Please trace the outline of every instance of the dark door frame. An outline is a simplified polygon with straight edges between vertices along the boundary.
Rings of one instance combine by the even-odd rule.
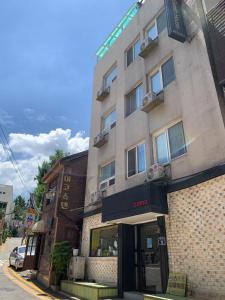
[[[142,243],[141,239],[142,239],[141,233],[142,235],[142,228],[146,225],[150,225],[148,224],[154,225],[158,225],[157,221],[151,221],[153,222],[148,222],[140,224],[137,225],[137,244],[138,262],[138,285],[137,283],[138,290],[139,292],[143,292],[148,293],[146,292],[152,293],[154,292],[149,291],[146,289],[145,288],[145,284],[144,280],[145,278],[143,274],[143,267],[144,269],[143,260],[143,254]],[[160,254],[160,262],[161,260],[161,252]],[[161,269],[161,262],[160,264],[160,271]],[[160,233],[157,234],[160,236]]]
[[[159,245],[160,261],[161,279],[162,293],[166,293],[169,272],[168,261],[168,252],[166,238],[166,237],[165,216],[161,216],[157,218],[157,221],[154,221],[137,225],[137,248],[138,268],[137,285],[139,293],[144,291],[144,285],[142,272],[143,272],[142,262],[141,243],[141,228],[144,224],[157,223],[157,224],[159,228],[159,233],[160,239],[163,243]]]
[[[161,261],[160,259],[161,265],[161,271],[162,289],[163,293],[166,293],[168,281],[169,273],[168,253],[167,242],[166,229],[165,220],[165,216],[161,216],[157,218],[157,222],[160,229],[160,236],[162,240],[162,245],[161,243],[159,247],[160,249],[160,253]]]
[[[142,278],[140,271],[141,251],[141,243],[140,239],[141,237],[140,232],[142,224],[135,225],[119,224],[118,227],[118,291],[119,297],[123,297],[123,291],[143,291],[143,287]],[[167,288],[168,278],[169,273],[168,262],[168,255],[166,239],[165,217],[160,215],[155,222],[159,225],[159,233],[162,244],[159,245],[160,257],[161,276],[162,292],[165,293]],[[135,246],[135,229],[137,233],[137,240]],[[135,255],[136,255],[139,266],[135,264]],[[136,267],[138,271],[137,278],[136,277]]]
[[[135,244],[135,235],[134,231],[135,227],[132,225],[123,224],[119,224],[118,227],[118,295],[119,297],[123,297],[123,292],[128,291],[134,291],[135,289],[135,256],[134,252]]]

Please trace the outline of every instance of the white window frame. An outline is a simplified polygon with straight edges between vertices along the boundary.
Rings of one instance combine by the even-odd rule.
[[[159,93],[163,91],[165,89],[163,80],[162,71],[162,66],[166,63],[171,59],[173,59],[173,64],[174,62],[174,60],[173,55],[170,55],[170,56],[166,58],[163,62],[150,73],[149,73],[148,77],[148,81],[149,91],[153,92],[152,89],[151,79],[155,74],[159,72],[160,73],[160,77],[161,91],[160,89]],[[174,68],[175,78],[176,78],[175,66],[174,64]]]
[[[149,81],[148,79],[149,89],[152,93],[153,92],[152,87],[152,83],[151,78],[159,72],[160,78],[160,82],[161,88],[159,92],[158,93],[162,92],[164,89],[163,82],[162,71],[161,66],[163,65],[160,65],[157,70],[149,75]]]
[[[144,34],[145,38],[148,38],[148,33],[151,27],[153,27],[153,23],[156,26],[157,36],[156,38],[159,37],[158,24],[157,19],[158,21],[159,16],[165,11],[165,8],[161,9],[155,17],[149,24],[144,31]]]
[[[135,52],[134,50],[135,48],[135,44],[139,41],[141,47],[141,42],[140,37],[136,38],[129,46],[126,50],[125,53],[125,69],[129,67],[138,57],[138,54],[136,58],[135,56]],[[132,48],[133,48],[133,52],[132,50],[133,56],[132,61],[128,66],[127,63],[127,55],[128,51]]]
[[[124,110],[125,110],[124,114],[125,118],[129,117],[131,115],[135,112],[139,110],[142,105],[143,101],[144,95],[145,95],[144,88],[144,82],[142,81],[140,82],[125,95],[125,105]],[[137,100],[138,99],[134,99],[136,100],[136,109],[131,113],[127,115],[127,105],[128,97],[131,93],[135,91],[136,94],[136,90],[141,87],[142,85],[142,88],[143,98],[139,100],[142,101],[142,103],[138,103],[139,104],[141,105],[137,105]]]
[[[116,108],[112,108],[114,109],[110,110],[110,112],[105,115],[102,116],[101,121],[101,131],[105,131],[103,130],[109,131],[116,126],[117,121]],[[115,111],[116,118],[115,122],[114,122],[111,124],[110,124],[109,128],[104,128],[104,120],[113,112]]]
[[[99,166],[99,183],[98,185],[100,190],[100,185],[107,182],[109,183],[110,180],[115,179],[115,175],[108,178],[104,180],[100,181],[101,175],[101,170],[103,167],[108,165],[112,163],[113,162],[115,162],[115,159],[112,160],[104,164]],[[109,186],[108,184],[106,188]],[[113,186],[115,183],[114,181],[114,183]],[[112,186],[111,184],[110,186]]]
[[[115,63],[116,64],[112,65],[112,67],[107,71],[103,77],[103,88],[106,89],[106,88],[111,87],[111,86],[115,80],[116,80],[118,75],[116,71],[116,75],[112,80],[111,85],[106,85],[106,80],[107,82],[106,78],[116,69],[117,71],[117,64]]]
[[[146,172],[147,163],[146,150],[146,141],[143,141],[139,143],[130,147],[126,150],[126,157],[127,163],[126,178],[128,179],[143,173]],[[136,167],[136,173],[130,176],[128,176],[129,171],[128,166],[128,152],[133,149],[136,148],[135,154],[136,154],[135,158],[136,160],[136,164],[135,169]],[[138,152],[137,150],[139,145],[141,145],[144,144],[145,146],[145,169],[143,171],[139,172],[138,171]]]
[[[171,158],[171,154],[169,141],[168,130],[172,127],[181,122],[183,126],[183,121],[184,120],[180,119],[173,122],[162,128],[154,133],[152,137],[153,139],[153,149],[154,159],[154,163],[158,163],[157,152],[157,147],[156,138],[162,134],[166,134],[166,138],[168,153],[168,158],[169,158],[168,162],[163,163],[162,165],[166,165],[171,162],[181,157],[182,157],[187,154],[187,149],[186,138],[185,141],[186,152],[181,155],[176,157],[172,159]],[[185,134],[184,129],[183,127],[184,137],[185,139]]]
[[[148,34],[150,30],[153,26],[153,24],[156,28],[157,35],[156,38],[159,36],[158,29],[157,21],[157,17],[155,18],[154,19],[147,27],[145,31],[145,37],[147,38],[150,36]]]

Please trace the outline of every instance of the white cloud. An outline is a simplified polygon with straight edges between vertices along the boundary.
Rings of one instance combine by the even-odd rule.
[[[44,122],[51,121],[51,117],[45,114],[37,114],[37,113],[34,109],[27,107],[28,108],[24,108],[23,111],[24,114],[26,119],[30,121],[36,121],[41,123]]]
[[[0,123],[5,126],[9,126],[14,124],[14,121],[12,116],[8,114],[5,110],[0,109]]]
[[[5,151],[1,143],[0,145],[0,162],[6,161],[7,159],[7,154],[6,151],[8,150]]]
[[[26,189],[25,189],[11,163],[8,159],[1,144],[0,145],[0,176],[2,184],[12,184],[14,187],[14,196],[26,192],[26,190],[32,191],[35,186],[35,181],[33,180],[37,172],[37,167],[42,161],[47,159],[56,149],[61,149],[72,154],[88,149],[89,143],[89,138],[84,136],[84,132],[79,132],[73,136],[70,129],[63,130],[65,129],[58,128],[47,133],[42,133],[38,135],[11,133],[9,136],[9,143],[15,155],[23,159],[17,159],[17,163],[20,170],[26,186]]]

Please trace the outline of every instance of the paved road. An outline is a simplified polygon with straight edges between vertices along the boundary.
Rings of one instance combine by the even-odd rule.
[[[18,238],[12,238],[7,240],[7,241],[4,245],[0,246],[0,300],[32,300],[37,300],[37,298],[26,291],[21,287],[17,284],[16,280],[7,276],[8,272],[6,266],[8,266],[8,262],[9,254],[13,248],[20,245],[22,239]]]

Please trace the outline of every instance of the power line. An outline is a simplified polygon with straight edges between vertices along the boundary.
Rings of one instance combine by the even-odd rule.
[[[26,191],[26,192],[30,193],[30,192],[25,183],[20,170],[14,154],[10,145],[8,141],[7,136],[5,132],[1,123],[0,124],[0,129],[2,133],[2,137],[0,136],[2,143],[3,148],[10,161],[11,162],[13,167],[19,178]]]

